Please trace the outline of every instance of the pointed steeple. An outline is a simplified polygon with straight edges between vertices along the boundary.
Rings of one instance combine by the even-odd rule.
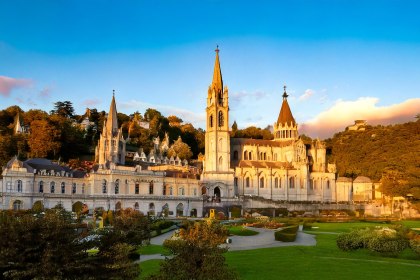
[[[280,125],[280,124],[284,126],[285,125],[287,124],[289,126],[295,126],[296,124],[295,120],[293,116],[287,100],[288,95],[286,91],[286,84],[284,87],[283,100],[280,112],[278,117],[277,124]]]
[[[113,95],[109,111],[108,116],[106,122],[106,126],[105,128],[106,134],[110,134],[114,137],[117,133],[118,135],[118,125],[117,114],[115,98],[115,90],[113,90]]]
[[[218,45],[215,51],[216,53],[215,61],[213,77],[213,79],[211,87],[217,91],[222,91],[223,87],[223,83],[220,65],[219,58],[219,52]]]

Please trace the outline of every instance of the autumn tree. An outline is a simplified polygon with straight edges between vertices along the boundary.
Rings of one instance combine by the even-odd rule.
[[[165,259],[160,268],[159,274],[153,275],[148,278],[149,280],[172,279],[206,279],[210,280],[215,279],[238,279],[238,275],[225,264],[225,259],[223,255],[228,249],[218,246],[225,241],[228,234],[226,229],[218,223],[214,222],[196,222],[192,225],[185,229],[180,228],[179,239],[169,239],[164,242],[164,247],[171,252],[173,256]]]
[[[56,155],[61,147],[61,144],[59,140],[61,133],[58,129],[53,126],[46,120],[34,120],[31,124],[31,133],[28,138],[28,143],[30,150],[30,156],[35,157],[46,157],[49,155]]]
[[[176,157],[177,156],[181,159],[187,159],[187,160],[191,158],[192,154],[190,147],[185,143],[182,140],[180,136],[169,149],[168,152],[168,157],[172,157],[172,156]]]
[[[402,196],[404,197],[409,193],[410,189],[408,185],[408,181],[406,177],[403,172],[402,172],[397,169],[386,169],[383,173],[380,181],[381,183],[381,191],[386,195],[392,197],[398,196]]]

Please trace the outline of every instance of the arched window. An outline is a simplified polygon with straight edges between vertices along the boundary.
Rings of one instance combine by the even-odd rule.
[[[173,193],[173,188],[171,185],[169,188],[169,195],[171,195],[172,197]]]
[[[209,121],[210,127],[213,127],[213,115],[210,115]]]
[[[119,184],[120,182],[118,178],[115,182],[115,194],[119,194]]]
[[[167,184],[163,183],[162,190],[162,195],[166,195],[166,185]]]
[[[134,205],[134,209],[137,211],[139,211],[139,204],[137,201]]]
[[[55,182],[51,182],[50,185],[50,193],[55,193]]]
[[[244,151],[244,160],[248,160],[248,152],[246,151]]]
[[[291,189],[295,188],[295,182],[294,177],[290,177],[289,180],[289,188]]]
[[[330,189],[330,182],[327,178],[326,184],[326,188],[329,189]]]
[[[185,187],[180,187],[179,190],[179,195],[184,196],[185,195],[184,188]]]
[[[245,181],[245,185],[248,189],[250,186],[250,178],[248,177],[246,177]]]
[[[135,186],[135,194],[139,194],[139,183],[136,183]]]
[[[65,192],[65,182],[62,182],[61,185],[61,193],[64,194]]]
[[[18,200],[17,200],[13,202],[13,210],[17,211],[22,209],[22,201]]]
[[[83,182],[82,187],[81,193],[84,194],[85,192],[85,182],[84,184]]]
[[[223,163],[223,157],[219,157],[219,167],[222,167]]]
[[[155,207],[154,203],[150,203],[149,206],[149,210],[148,214],[152,216],[156,215],[155,214]]]
[[[224,125],[224,116],[222,111],[219,111],[218,118],[218,126],[220,127]]]
[[[275,185],[274,183],[275,187],[275,188],[279,188],[279,179],[277,176],[274,181]]]
[[[17,192],[22,192],[23,187],[22,186],[22,181],[21,180],[17,180]]]
[[[149,184],[149,194],[153,194],[154,192],[154,185],[152,180]]]
[[[252,161],[252,152],[250,151],[248,156],[250,161],[251,159]]]
[[[264,177],[261,177],[260,180],[260,188],[264,188]]]
[[[105,194],[107,193],[107,181],[104,179],[102,182],[102,193]]]
[[[39,184],[39,193],[43,193],[44,189],[43,191],[44,185],[43,181],[40,181]]]
[[[72,183],[72,194],[76,194],[77,190],[77,186],[76,183]]]

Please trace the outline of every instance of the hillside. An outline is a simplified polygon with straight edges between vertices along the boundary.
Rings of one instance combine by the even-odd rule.
[[[328,161],[336,163],[339,176],[344,176],[355,177],[359,175],[367,176],[376,181],[380,180],[385,170],[397,170],[402,173],[412,186],[419,184],[420,176],[420,118],[415,122],[385,126],[367,126],[365,131],[345,131],[335,134],[333,138],[326,140],[328,151]]]

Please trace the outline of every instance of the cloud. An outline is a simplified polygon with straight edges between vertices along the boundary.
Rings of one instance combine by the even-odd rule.
[[[330,137],[335,133],[343,130],[348,126],[353,124],[355,120],[361,119],[366,120],[368,124],[373,125],[381,124],[385,125],[405,122],[413,120],[415,115],[419,113],[420,103],[420,98],[409,99],[401,103],[387,106],[377,106],[380,98],[370,97],[361,97],[354,101],[337,100],[334,105],[325,111],[320,113],[314,118],[300,125],[300,132],[308,135],[312,137],[320,137],[321,139]]]
[[[82,105],[87,106],[85,107],[90,107],[95,106],[101,103],[101,100],[94,98],[96,99],[87,99],[82,102]]]
[[[300,101],[304,101],[308,99],[313,95],[314,95],[315,91],[311,89],[306,89],[303,95],[302,94],[299,98]]]
[[[258,101],[267,97],[269,95],[266,93],[261,91],[257,91],[250,93],[249,93],[245,91],[240,91],[242,92],[237,92],[230,95],[230,100],[238,104],[242,102],[243,100],[248,99],[252,99]]]
[[[164,116],[175,115],[180,118],[186,123],[191,123],[195,126],[204,126],[206,118],[205,116],[205,112],[201,113],[197,113],[187,110],[171,106],[166,105],[154,104],[147,103],[135,100],[133,100],[126,102],[119,102],[119,106],[124,109],[128,109],[140,111],[144,111],[149,108],[155,109],[162,113]]]
[[[40,91],[38,95],[38,97],[43,98],[48,98],[52,95],[51,94],[52,89],[50,87],[46,87]]]
[[[24,87],[28,87],[32,85],[33,83],[31,80],[27,79],[17,79],[4,76],[0,76],[0,95],[1,95],[5,97],[9,97],[11,92],[15,89]]]

